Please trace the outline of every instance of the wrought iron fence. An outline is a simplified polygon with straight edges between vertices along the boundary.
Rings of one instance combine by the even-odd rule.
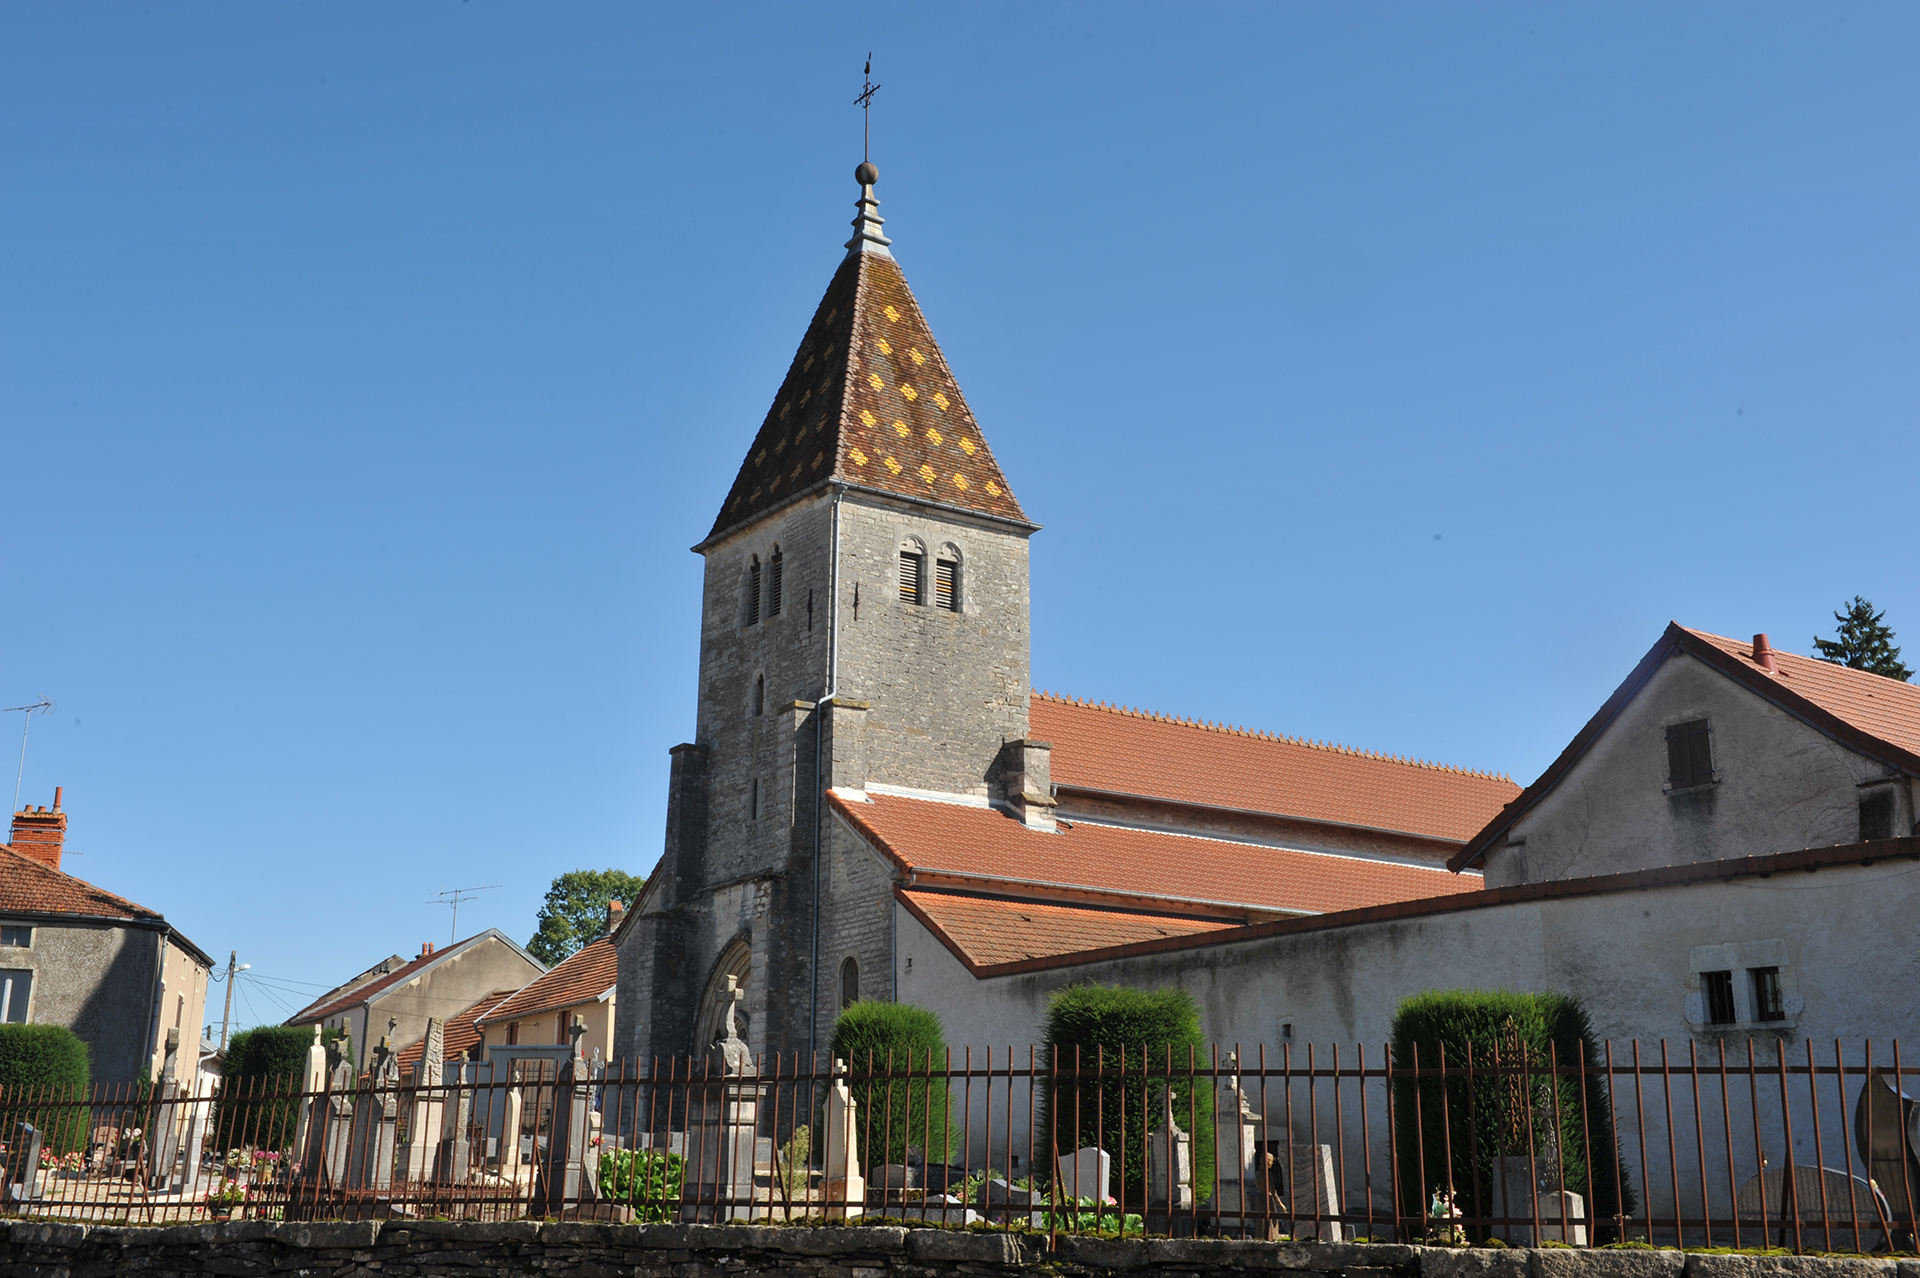
[[[1822,1251],[1915,1250],[1920,1201],[1920,1107],[1902,1084],[1916,1071],[1893,1045],[1721,1040],[1603,1045],[1572,1062],[1529,1050],[1402,1059],[1368,1047],[1065,1051],[1049,1063],[1040,1048],[960,1050],[941,1060],[810,1062],[792,1056],[683,1058],[602,1065],[582,1059],[458,1062],[395,1084],[372,1077],[303,1091],[292,1079],[238,1079],[195,1097],[168,1085],[99,1086],[80,1097],[34,1087],[0,1090],[0,1204],[13,1213],[117,1223],[171,1223],[231,1216],[282,1219],[408,1218],[794,1221],[887,1218],[1057,1232],[1594,1245],[1617,1241]]]

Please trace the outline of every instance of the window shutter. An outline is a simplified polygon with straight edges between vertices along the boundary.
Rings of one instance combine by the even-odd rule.
[[[1677,789],[1708,784],[1713,778],[1709,724],[1705,719],[1670,726],[1667,730],[1670,787]]]
[[[922,577],[923,555],[903,550],[900,554],[899,573],[899,592],[902,601],[917,604],[922,603]]]
[[[951,561],[939,560],[936,564],[934,587],[935,603],[937,607],[951,611],[957,611],[957,596],[955,588],[955,574],[957,565]]]
[[[747,625],[757,624],[760,614],[761,566],[756,558],[750,565],[748,577]]]
[[[768,613],[770,617],[780,615],[782,609],[783,589],[783,556],[775,552],[770,561],[770,571]]]

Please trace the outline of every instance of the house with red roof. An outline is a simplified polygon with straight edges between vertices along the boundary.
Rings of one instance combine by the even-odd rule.
[[[1446,865],[1520,790],[1505,776],[1033,691],[1030,682],[1029,544],[1038,527],[1017,498],[896,260],[875,193],[877,169],[863,163],[852,236],[708,533],[694,549],[705,558],[698,709],[693,740],[672,749],[664,857],[610,942],[617,957],[615,1056],[697,1053],[719,1038],[730,982],[745,989],[741,1031],[756,1052],[817,1052],[848,1002],[906,997],[903,929],[924,928],[973,962],[1049,961],[1118,946],[1474,892],[1479,875]]]
[[[89,1045],[93,1080],[112,1083],[162,1076],[168,1031],[178,1031],[180,1043],[189,1044],[199,1036],[213,960],[158,912],[102,889],[62,869],[68,820],[58,787],[51,806],[30,805],[13,814],[10,841],[0,849],[0,1022],[66,1025]],[[191,1059],[176,1066],[182,1080],[194,1073]]]
[[[624,913],[621,901],[609,903],[606,931],[524,987],[487,1009],[474,1021],[484,1045],[571,1044],[571,1028],[577,1020],[586,1026],[579,1048],[584,1054],[606,1060],[613,1054],[617,983],[617,954],[611,934]]]

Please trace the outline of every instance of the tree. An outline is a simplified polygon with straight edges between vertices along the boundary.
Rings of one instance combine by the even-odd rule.
[[[585,946],[604,932],[607,907],[612,900],[633,904],[647,881],[614,868],[600,871],[578,870],[563,874],[553,880],[537,918],[538,929],[526,947],[529,953],[551,967]]]
[[[1833,614],[1838,622],[1837,639],[1831,640],[1815,637],[1813,641],[1820,659],[1902,681],[1910,681],[1913,672],[1899,660],[1901,649],[1893,645],[1894,631],[1883,623],[1884,611],[1876,612],[1870,602],[1857,594],[1845,611]]]

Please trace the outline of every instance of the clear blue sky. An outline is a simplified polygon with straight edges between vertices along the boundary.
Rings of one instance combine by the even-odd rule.
[[[1039,687],[1534,777],[1673,619],[1803,652],[1856,591],[1883,605],[1920,654],[1920,560],[1913,554],[1920,10],[1909,4],[1044,6],[226,5],[0,4],[0,704],[54,696],[59,710],[34,722],[24,798],[67,787],[73,872],[163,911],[199,944],[276,980],[327,983],[449,930],[439,890],[498,883],[460,918],[526,939],[547,881],[571,867],[651,868],[660,851],[668,748],[693,731],[699,560],[686,549],[704,534],[849,235],[862,57],[875,54],[874,160],[896,250],[1014,488],[1033,518],[1034,678]],[[0,719],[0,759],[14,772],[20,715]],[[242,1023],[286,1014],[255,988]]]

